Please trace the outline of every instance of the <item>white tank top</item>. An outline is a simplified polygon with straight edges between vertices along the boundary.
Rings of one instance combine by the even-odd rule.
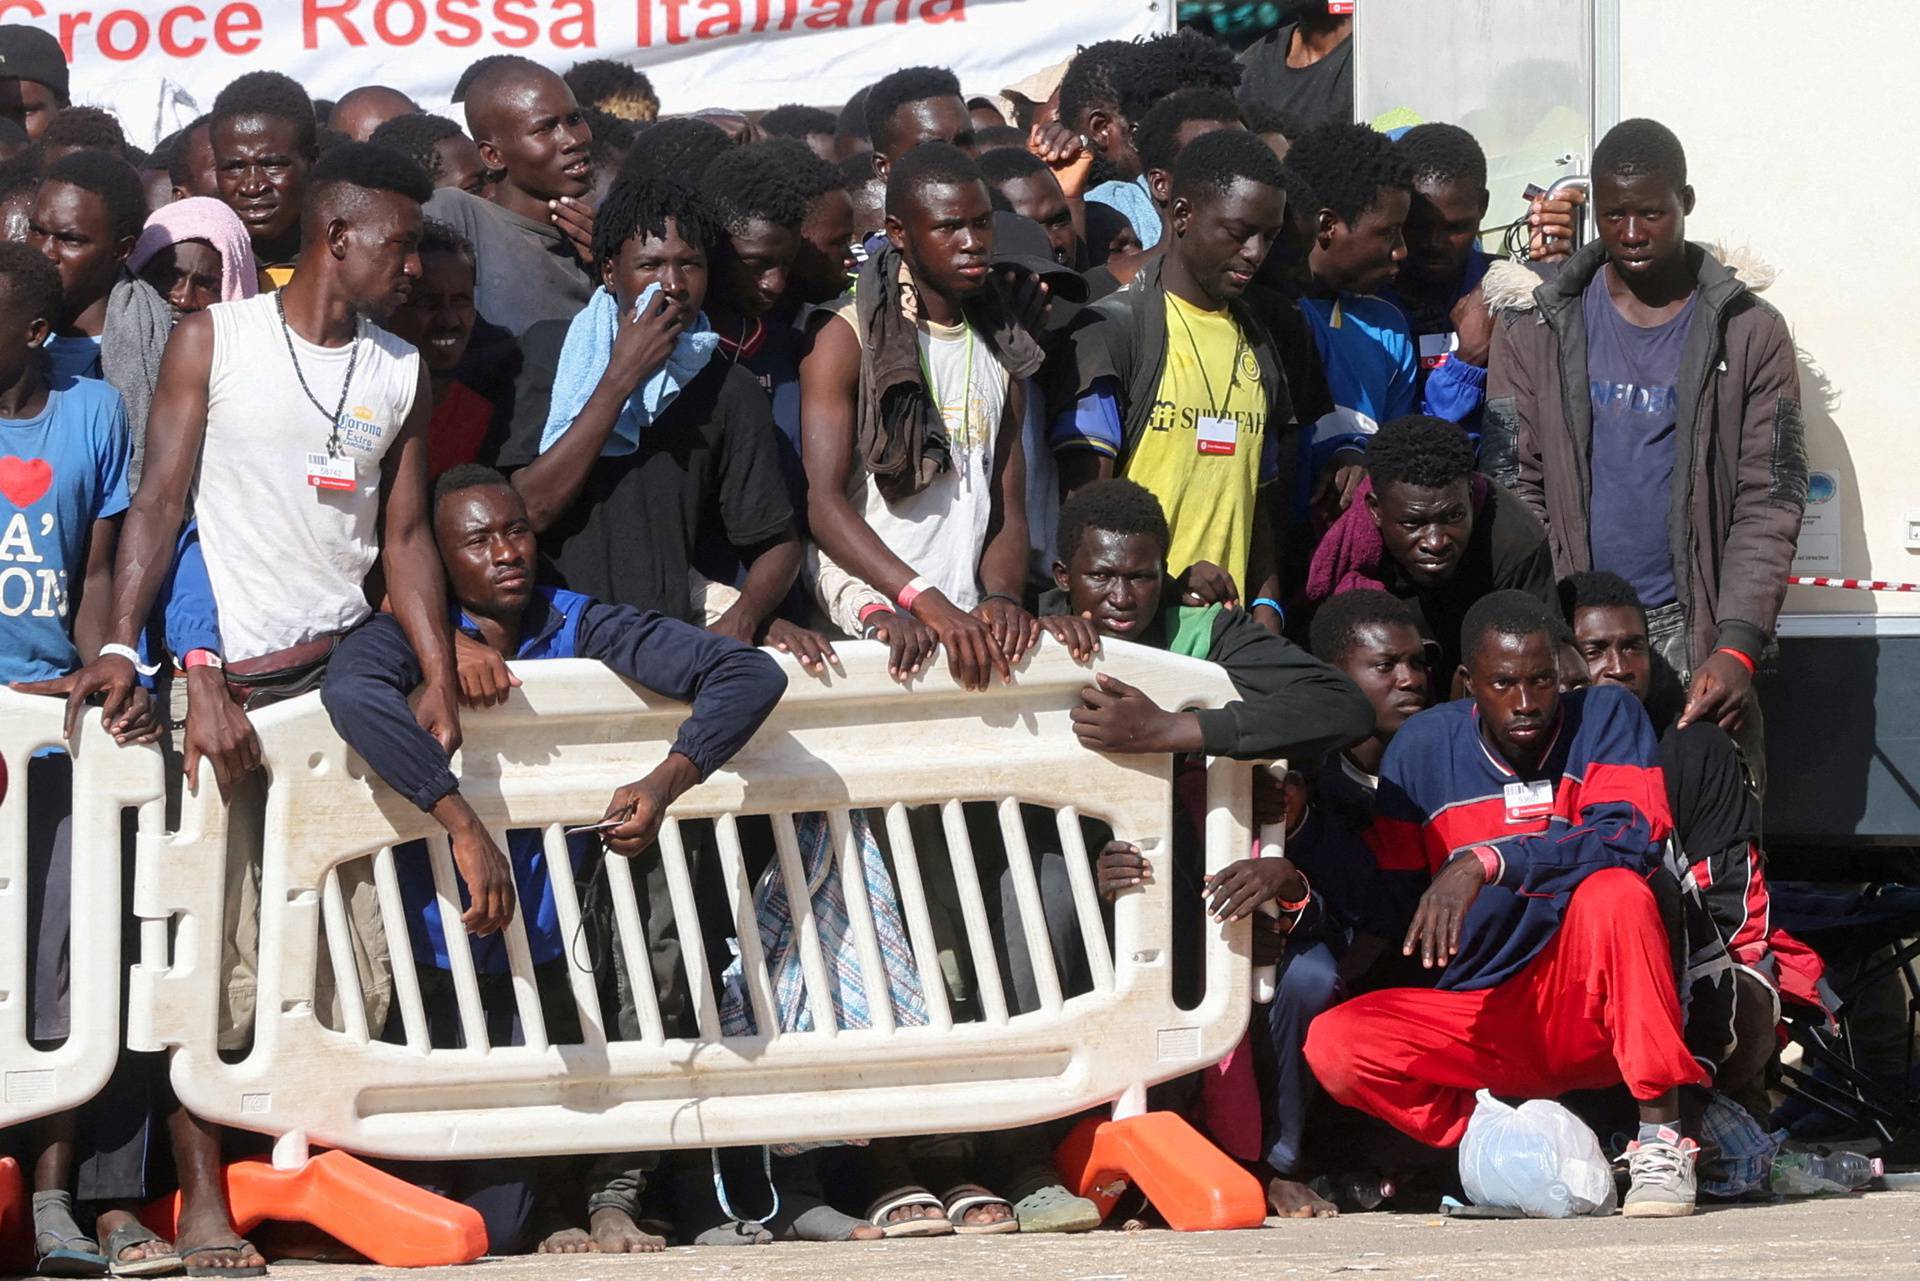
[[[377,557],[381,462],[412,409],[419,378],[417,352],[411,345],[364,320],[353,343],[337,348],[321,348],[282,328],[272,293],[209,307],[214,330],[206,432],[193,500],[217,608],[223,651],[229,662],[255,658],[355,626],[371,614],[363,584]],[[339,403],[350,360],[355,366],[340,430],[340,452],[353,463],[352,489],[327,489],[308,483],[308,455],[326,453],[332,407]],[[287,345],[289,335],[307,386],[326,414],[304,393]]]
[[[853,506],[888,548],[962,610],[972,610],[980,601],[978,570],[988,531],[993,492],[992,462],[1006,404],[1008,377],[987,342],[965,325],[942,326],[923,321],[917,335],[931,394],[937,401],[950,440],[952,465],[922,491],[889,504],[868,474],[862,477],[853,498]]]

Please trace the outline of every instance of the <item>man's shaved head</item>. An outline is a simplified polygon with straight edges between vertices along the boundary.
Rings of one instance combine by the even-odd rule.
[[[552,82],[566,83],[558,74],[530,59],[517,56],[506,56],[498,59],[477,74],[467,89],[464,104],[469,130],[476,140],[484,140],[498,132],[502,110],[510,107],[513,102]]]
[[[420,107],[406,95],[387,86],[373,85],[353,89],[337,101],[327,121],[328,127],[345,134],[355,141],[367,141],[376,128],[394,118],[419,111]]]
[[[476,73],[466,92],[464,104],[469,131],[486,168],[501,177],[492,197],[497,203],[526,217],[545,220],[550,200],[584,198],[592,189],[591,161],[592,129],[564,78],[535,62],[515,55],[493,61]]]

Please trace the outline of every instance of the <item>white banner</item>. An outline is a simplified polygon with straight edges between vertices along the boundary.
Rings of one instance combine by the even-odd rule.
[[[72,100],[115,110],[132,142],[145,146],[208,109],[221,86],[250,69],[276,68],[300,80],[315,97],[336,98],[353,87],[378,83],[398,88],[433,110],[444,110],[461,69],[487,53],[518,53],[563,70],[577,61],[605,57],[628,60],[648,73],[668,114],[722,105],[755,111],[793,101],[836,108],[861,87],[904,65],[951,66],[969,95],[990,95],[1098,40],[1148,35],[1171,29],[1174,0],[122,0],[0,0],[0,22],[29,22],[57,34],[72,66]]]

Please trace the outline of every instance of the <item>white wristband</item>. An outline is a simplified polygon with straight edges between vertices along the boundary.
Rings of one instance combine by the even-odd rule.
[[[128,646],[115,643],[101,645],[98,652],[99,656],[115,656],[124,658],[132,665],[138,674],[150,677],[156,675],[159,670],[158,664],[142,664],[137,651]]]

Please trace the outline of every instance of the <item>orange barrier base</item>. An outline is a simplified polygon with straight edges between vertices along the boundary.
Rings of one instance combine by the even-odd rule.
[[[487,1252],[486,1229],[479,1212],[424,1190],[338,1150],[316,1154],[297,1169],[282,1170],[263,1160],[238,1161],[225,1166],[227,1194],[235,1228],[244,1235],[266,1220],[298,1221],[318,1228],[377,1264],[392,1267],[446,1266],[470,1262]],[[148,1202],[141,1215],[148,1227],[171,1240],[181,1206],[178,1192]]]
[[[1176,1113],[1152,1112],[1119,1121],[1086,1120],[1071,1133],[1054,1155],[1067,1188],[1095,1202],[1105,1216],[1111,1212],[1126,1182],[1137,1186],[1173,1229],[1180,1231],[1227,1230],[1262,1226],[1267,1212],[1265,1194],[1258,1180],[1220,1151]]]
[[[27,1180],[14,1158],[0,1158],[0,1275],[24,1275],[32,1272],[36,1262],[31,1224],[31,1209]]]

